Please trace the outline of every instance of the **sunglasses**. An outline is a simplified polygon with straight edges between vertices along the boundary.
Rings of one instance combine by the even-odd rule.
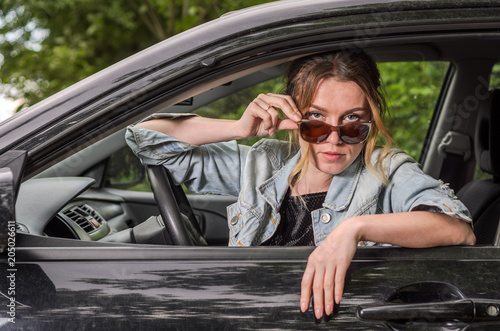
[[[298,121],[300,134],[303,140],[310,143],[320,143],[326,140],[330,134],[335,130],[338,134],[340,139],[347,144],[358,144],[363,142],[366,140],[372,124],[371,122],[353,123],[344,124],[337,126],[333,126],[321,121],[311,120],[303,120],[299,122]]]

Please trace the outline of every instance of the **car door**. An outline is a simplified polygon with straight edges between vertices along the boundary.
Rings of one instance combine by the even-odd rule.
[[[280,329],[295,330],[314,329],[385,330],[389,329],[492,330],[500,327],[500,285],[497,281],[500,264],[496,247],[451,247],[424,249],[384,248],[359,248],[349,269],[343,299],[331,319],[315,320],[310,309],[306,314],[299,314],[300,281],[311,248],[173,248],[144,246],[108,245],[99,247],[81,244],[71,247],[22,247],[24,240],[34,241],[21,235],[15,270],[7,270],[1,277],[2,293],[7,294],[9,286],[15,286],[15,301],[9,301],[9,294],[0,299],[9,312],[9,302],[14,302],[11,318],[15,323],[4,321],[4,330],[107,330],[158,329],[179,330],[192,329],[229,330]]]

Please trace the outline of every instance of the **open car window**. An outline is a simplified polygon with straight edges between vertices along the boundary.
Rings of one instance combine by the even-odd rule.
[[[450,65],[448,62],[428,61],[414,62],[387,62],[378,64],[387,97],[390,112],[386,116],[385,124],[393,136],[396,147],[402,149],[415,159],[419,159],[424,143],[447,71]],[[192,112],[205,117],[231,119],[239,119],[250,102],[260,93],[285,93],[283,76],[278,77],[232,93],[206,105],[200,107]],[[140,171],[132,153],[126,147],[111,156],[108,165],[105,186],[136,191],[150,191],[149,183]],[[287,140],[289,136],[286,131],[281,131],[269,138]],[[247,145],[252,145],[261,138],[249,138],[238,142]],[[196,95],[191,102],[197,102]]]

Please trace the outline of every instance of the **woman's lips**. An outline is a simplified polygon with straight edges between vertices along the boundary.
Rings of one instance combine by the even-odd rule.
[[[328,161],[334,162],[339,160],[345,155],[343,154],[333,152],[322,152],[321,155]]]

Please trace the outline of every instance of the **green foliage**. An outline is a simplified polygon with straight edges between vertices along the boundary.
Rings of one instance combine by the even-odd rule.
[[[138,52],[151,45],[180,32],[218,17],[223,13],[258,4],[269,2],[269,0],[139,0],[3,0],[0,12],[0,82],[6,95],[15,98],[24,98],[28,106],[128,56]]]
[[[497,63],[493,68],[490,80],[490,90],[497,89],[499,89],[500,87],[500,64]]]
[[[441,86],[449,64],[442,62],[403,62],[399,63],[385,63],[379,64],[379,68],[387,96],[390,112],[390,116],[386,116],[384,122],[391,133],[398,147],[404,150],[413,157],[418,160],[441,88]]]

